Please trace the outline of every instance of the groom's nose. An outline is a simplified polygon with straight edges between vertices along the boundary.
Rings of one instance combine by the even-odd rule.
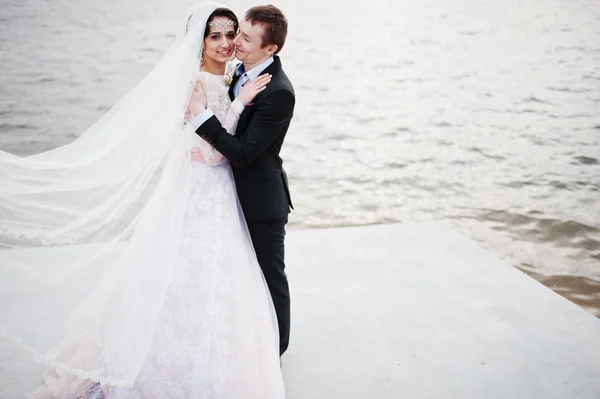
[[[241,34],[237,34],[234,39],[233,42],[234,45],[238,45],[239,43],[239,41]]]

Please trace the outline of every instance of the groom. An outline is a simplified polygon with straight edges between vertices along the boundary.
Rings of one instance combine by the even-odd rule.
[[[271,5],[254,7],[247,11],[234,41],[237,58],[243,63],[238,66],[229,91],[229,96],[233,100],[245,84],[263,74],[272,74],[271,82],[241,113],[234,137],[226,132],[210,109],[206,109],[206,99],[204,95],[193,95],[189,105],[196,133],[213,145],[232,164],[239,200],[245,216],[255,251],[273,300],[278,319],[280,339],[280,355],[288,348],[290,324],[290,303],[289,290],[284,261],[284,248],[285,228],[292,205],[286,176],[279,154],[293,115],[295,97],[292,85],[282,69],[281,61],[277,55],[284,45],[287,34],[287,21],[281,10]]]

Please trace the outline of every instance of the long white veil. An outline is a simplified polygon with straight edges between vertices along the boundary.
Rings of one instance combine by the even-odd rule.
[[[58,149],[27,157],[20,157],[0,151],[0,337],[7,338],[47,365],[67,373],[105,384],[131,387],[144,361],[175,262],[189,188],[193,134],[181,124],[199,66],[204,30],[208,17],[220,4],[208,1],[197,4],[187,16],[175,41],[158,64],[138,85],[74,142]]]

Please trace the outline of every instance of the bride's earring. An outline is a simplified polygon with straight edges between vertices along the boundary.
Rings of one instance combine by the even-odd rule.
[[[199,56],[200,62],[200,66],[201,68],[204,63],[203,57],[203,53],[205,50],[204,45],[201,46],[203,47],[201,47]]]

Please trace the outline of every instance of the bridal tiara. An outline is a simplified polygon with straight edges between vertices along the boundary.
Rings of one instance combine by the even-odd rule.
[[[235,26],[235,22],[231,20],[223,21],[222,19],[221,21],[213,22],[209,22],[208,25],[212,27],[216,27],[219,31],[225,32],[229,27]]]

